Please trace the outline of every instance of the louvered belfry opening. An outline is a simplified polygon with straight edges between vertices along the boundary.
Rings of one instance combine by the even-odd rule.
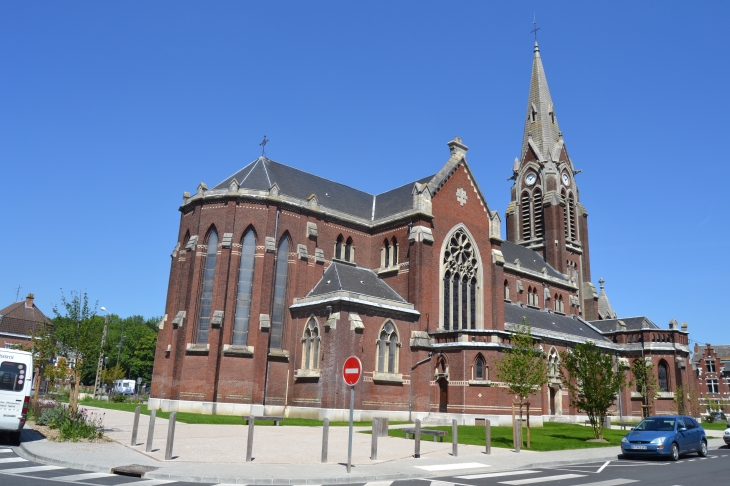
[[[574,198],[572,193],[569,193],[568,198],[569,227],[570,231],[570,239],[574,241],[576,240],[576,231],[575,208],[575,203]]]
[[[541,239],[543,236],[543,215],[542,194],[540,189],[535,189],[533,199],[534,230],[534,237],[537,239]]]
[[[531,233],[530,202],[530,198],[529,193],[526,192],[522,194],[520,203],[521,209],[522,237],[523,240],[527,240],[531,239]]]

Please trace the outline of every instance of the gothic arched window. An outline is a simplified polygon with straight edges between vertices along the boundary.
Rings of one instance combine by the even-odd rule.
[[[442,262],[443,280],[442,300],[443,304],[443,328],[456,330],[461,329],[476,329],[481,305],[481,295],[478,291],[479,266],[476,248],[464,230],[458,229],[446,240]]]
[[[320,343],[319,328],[316,319],[312,316],[305,326],[302,341],[302,369],[314,370],[319,368],[319,341]]]
[[[283,329],[286,307],[286,293],[287,287],[288,265],[289,241],[286,235],[281,238],[277,249],[273,307],[272,310],[270,348],[275,349],[282,349]]]
[[[203,277],[200,305],[200,312],[199,316],[196,343],[207,343],[212,307],[218,244],[218,235],[214,226],[208,236],[206,255]]]
[[[383,252],[384,256],[382,264],[382,268],[386,268],[390,266],[390,262],[391,248],[388,240],[386,238],[384,241],[384,245]]]
[[[393,237],[391,241],[392,252],[391,255],[391,266],[395,266],[398,265],[399,261],[399,257],[398,253],[399,251],[399,247],[397,241],[395,237]]]
[[[334,258],[339,259],[344,259],[343,250],[343,245],[344,239],[342,235],[339,235],[336,241],[335,246]]]
[[[344,260],[350,262],[354,261],[354,256],[353,241],[351,237],[348,237],[347,242],[346,240],[345,251]]]
[[[658,380],[659,390],[663,392],[668,392],[669,390],[668,375],[668,371],[666,362],[660,361],[657,368],[658,370]]]
[[[248,229],[242,238],[241,249],[241,257],[239,266],[236,305],[233,333],[232,344],[246,346],[247,342],[249,328],[254,268],[256,238],[253,229]]]
[[[478,354],[475,360],[474,372],[474,379],[480,381],[485,381],[488,379],[487,368],[485,364],[485,361],[482,355]]]
[[[510,299],[510,293],[509,284],[507,280],[505,280],[504,283],[504,300],[509,301]]]
[[[389,320],[382,326],[377,343],[377,362],[376,371],[383,373],[398,373],[398,364],[400,341],[399,341],[397,328],[393,322]]]

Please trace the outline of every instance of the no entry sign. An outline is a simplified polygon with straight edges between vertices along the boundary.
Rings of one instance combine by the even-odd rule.
[[[351,386],[356,384],[360,380],[362,373],[362,366],[361,362],[357,357],[351,356],[345,362],[343,368],[343,378],[346,383]]]

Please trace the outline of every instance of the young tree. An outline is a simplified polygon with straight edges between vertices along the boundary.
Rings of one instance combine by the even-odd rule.
[[[658,386],[657,378],[653,372],[653,364],[643,358],[639,358],[634,361],[631,366],[631,370],[634,378],[634,382],[636,386],[636,390],[642,398],[642,417],[645,418],[651,414],[652,406]]]
[[[602,422],[608,410],[614,403],[621,388],[625,382],[625,367],[621,367],[617,370],[611,355],[603,352],[593,343],[588,342],[576,345],[572,350],[560,353],[563,366],[561,373],[562,380],[569,390],[571,401],[577,409],[584,412],[588,415],[595,439],[602,439]]]
[[[516,395],[519,399],[519,416],[521,421],[522,419],[524,401],[531,395],[540,391],[541,387],[547,383],[547,366],[543,352],[538,348],[532,335],[529,323],[523,318],[522,324],[515,327],[511,336],[511,349],[496,363],[498,379],[506,385],[512,394]],[[527,426],[528,448],[530,446],[529,409],[528,407]]]
[[[77,409],[78,403],[78,387],[82,377],[81,366],[90,361],[95,373],[95,358],[98,354],[100,344],[102,320],[96,314],[96,307],[98,303],[94,304],[93,309],[89,304],[88,294],[71,293],[71,300],[67,300],[62,291],[61,304],[62,315],[58,306],[54,305],[52,310],[55,315],[53,320],[55,329],[55,337],[63,345],[59,347],[61,353],[65,358],[74,357],[73,372],[70,380],[71,384],[69,407],[74,413]]]

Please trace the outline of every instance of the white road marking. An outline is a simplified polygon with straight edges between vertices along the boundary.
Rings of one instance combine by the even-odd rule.
[[[45,466],[36,466],[20,468],[11,469],[7,469],[2,471],[11,474],[22,474],[34,472],[46,471],[64,469],[66,468],[59,466],[53,466],[47,465]]]
[[[631,483],[638,482],[638,480],[626,479],[618,478],[620,479],[615,479],[589,483],[585,483],[578,485],[574,486],[616,486]]]
[[[597,473],[601,473],[611,462],[610,460],[608,461],[607,461],[598,469]]]
[[[14,451],[11,449],[0,449],[0,453],[11,453]]]
[[[174,482],[175,481],[169,480],[162,480],[151,479],[147,480],[136,481],[132,484],[135,486],[154,486],[166,484]],[[312,485],[315,486],[320,486],[318,485]]]
[[[374,481],[376,482],[371,482],[365,483],[365,485],[363,486],[389,486],[394,482],[392,481]]]
[[[542,471],[532,470],[524,470],[522,471],[511,471],[495,473],[480,474],[461,476],[457,476],[457,478],[462,479],[473,479],[492,478],[497,477],[518,475],[539,473]]]
[[[429,471],[434,471],[451,470],[460,469],[479,468],[492,467],[488,465],[480,463],[461,463],[459,464],[448,464],[425,466],[414,466],[417,468]]]
[[[58,481],[64,481],[68,482],[75,481],[82,481],[90,479],[102,478],[109,477],[120,477],[114,474],[104,473],[84,473],[82,474],[68,475],[66,476],[54,477],[53,480]]]
[[[587,475],[571,474],[564,474],[566,475],[546,476],[535,478],[517,480],[505,481],[499,483],[504,484],[516,486],[518,485],[531,484],[545,482],[558,481],[566,479],[570,479],[584,477]]]
[[[20,457],[11,457],[9,458],[4,458],[0,459],[0,463],[4,463],[23,462],[27,462],[27,460]]]

